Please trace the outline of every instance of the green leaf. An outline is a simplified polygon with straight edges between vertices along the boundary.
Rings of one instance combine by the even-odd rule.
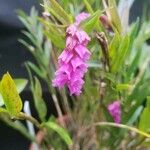
[[[9,112],[5,109],[0,107],[0,113],[7,113]]]
[[[116,90],[119,91],[126,90],[130,90],[128,89],[132,86],[128,84],[117,84],[116,86]]]
[[[41,19],[39,19],[44,26],[46,26],[47,29],[44,31],[44,33],[47,37],[47,38],[51,40],[54,45],[59,48],[64,48],[65,46],[65,32],[64,28],[63,30],[61,29],[67,26],[57,26],[45,20],[40,18]]]
[[[61,5],[65,10],[69,10],[68,4],[70,4],[70,0],[63,0],[59,1]]]
[[[115,0],[108,0],[108,5],[109,7],[107,11],[106,11],[109,15],[111,20],[110,20],[115,28],[115,31],[117,28],[117,30],[120,34],[122,30],[121,21],[118,14],[117,9],[116,3]]]
[[[29,32],[27,31],[22,31],[23,34],[31,41],[33,45],[34,45],[38,44],[35,42],[37,42],[33,35]]]
[[[26,86],[28,82],[28,80],[26,79],[14,79],[15,85],[16,83],[17,91],[19,94],[23,91]],[[0,93],[0,106],[3,106],[4,105],[4,101],[2,96]]]
[[[44,44],[44,51],[45,57],[47,58],[48,64],[50,59],[51,54],[52,46],[50,41],[46,40]]]
[[[45,72],[44,72],[37,66],[31,62],[28,61],[27,63],[30,68],[38,75],[42,78],[45,78]]]
[[[65,47],[65,40],[59,35],[61,34],[57,35],[59,34],[56,35],[54,30],[49,29],[51,30],[47,31],[44,32],[44,33],[48,39],[50,39],[54,45],[58,48],[62,48],[61,49]]]
[[[86,19],[86,20],[81,23],[81,27],[88,33],[91,33],[89,32],[93,31],[94,27],[95,27],[99,20],[100,19],[98,19],[101,13],[101,11],[99,10],[97,11],[92,15]]]
[[[2,95],[6,108],[10,114],[16,115],[21,111],[22,107],[22,101],[18,93],[17,88],[14,81],[10,75],[11,74],[8,73],[4,74],[0,84],[0,91]]]
[[[135,121],[136,123],[136,121],[140,115],[143,109],[143,106],[139,106],[132,116],[130,118],[128,122],[127,123],[128,125],[132,125]]]
[[[20,10],[17,11],[18,17],[20,20],[25,26],[29,31],[30,29],[30,25],[28,21],[27,16],[24,11]]]
[[[139,66],[138,67],[141,56],[142,51],[138,49],[137,49],[136,53],[129,67],[128,68],[127,72],[126,73],[126,80],[128,83],[131,79],[132,81],[132,78],[136,70]]]
[[[51,13],[59,20],[64,24],[71,24],[72,22],[71,16],[62,8],[56,0],[49,0],[47,4],[51,3],[49,4],[51,5],[45,6],[44,6],[46,10],[50,11],[50,13]]]
[[[129,34],[130,38],[130,50],[133,46],[133,44],[135,40],[138,33],[139,26],[139,22],[140,22],[139,18],[137,18],[136,22],[132,24],[131,24],[129,33],[130,35]]]
[[[142,48],[142,44],[147,40],[150,38],[150,32],[149,28],[150,24],[149,22],[145,22],[141,25],[143,26],[141,27],[137,37],[135,41],[135,44],[136,48],[141,49]]]
[[[83,0],[84,3],[89,13],[93,14],[94,12],[90,4],[87,0]]]
[[[21,39],[17,40],[22,44],[33,54],[34,54],[35,48],[29,44],[25,41]]]
[[[117,56],[117,49],[119,48],[121,40],[121,37],[117,31],[116,31],[114,36],[110,44],[109,45],[108,50],[109,48],[109,55],[111,59],[115,59]],[[116,60],[111,60],[114,61]]]
[[[119,47],[118,52],[118,53],[113,60],[114,60],[112,63],[112,68],[111,68],[114,73],[118,71],[118,69],[119,71],[122,65],[125,60],[126,55],[128,51],[129,45],[130,40],[128,35],[126,35],[122,40]]]
[[[150,132],[150,117],[149,119],[150,113],[150,96],[148,97],[147,98],[147,104],[142,113],[140,118],[139,125],[139,129],[146,132]]]
[[[20,93],[23,91],[26,86],[28,82],[28,80],[26,79],[21,78],[19,79],[14,79],[15,84],[17,89],[17,92]]]
[[[37,111],[42,122],[43,121],[44,123],[45,119],[47,112],[47,108],[45,103],[42,97],[42,90],[41,85],[38,79],[35,77],[35,83],[33,91],[34,90],[33,92],[35,105]]]
[[[50,122],[43,123],[44,126],[58,133],[61,138],[63,139],[66,144],[71,145],[73,143],[72,140],[66,130],[55,123],[53,122],[48,121]]]

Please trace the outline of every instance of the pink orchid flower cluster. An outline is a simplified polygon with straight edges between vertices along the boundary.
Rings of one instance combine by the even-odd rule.
[[[108,105],[108,110],[110,114],[113,118],[116,123],[120,123],[121,121],[121,106],[119,101],[114,101],[114,102]]]
[[[62,87],[66,84],[69,89],[70,93],[70,95],[75,94],[75,95],[79,95],[81,94],[81,90],[84,83],[83,76],[84,78],[84,75],[87,71],[87,66],[88,68],[87,62],[89,59],[91,54],[89,50],[87,48],[87,44],[89,43],[90,39],[86,32],[79,28],[79,24],[88,17],[89,17],[89,14],[83,12],[76,17],[75,23],[69,26],[66,31],[66,46],[64,50],[60,55],[58,59],[58,69],[55,73],[55,78],[53,81],[53,86],[61,88]]]

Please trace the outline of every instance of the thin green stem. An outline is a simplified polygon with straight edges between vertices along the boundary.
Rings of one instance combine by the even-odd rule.
[[[138,129],[134,127],[129,126],[121,124],[119,124],[111,122],[97,122],[99,123],[95,123],[91,126],[105,126],[116,127],[126,129],[134,132],[139,134],[148,138],[150,138],[150,134],[149,134]]]
[[[22,112],[21,111],[17,117],[20,119],[26,120],[25,119],[29,121],[35,125],[36,127],[40,129],[41,127],[41,125],[38,121],[38,120],[33,117]]]

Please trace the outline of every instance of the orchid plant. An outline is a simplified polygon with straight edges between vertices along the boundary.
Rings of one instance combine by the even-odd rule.
[[[150,39],[150,29],[149,31],[150,22],[148,16],[144,16],[129,24],[129,20],[130,10],[134,0],[123,1],[107,0],[63,0],[59,1],[53,0],[42,0],[41,5],[43,12],[41,16],[33,7],[29,16],[22,11],[18,12],[19,18],[27,29],[22,32],[27,39],[18,39],[32,54],[35,59],[35,63],[28,61],[24,63],[29,74],[30,84],[34,102],[39,118],[34,118],[30,112],[30,107],[24,103],[24,108],[15,82],[9,73],[5,74],[0,83],[0,91],[2,104],[0,110],[0,117],[5,123],[19,131],[34,143],[29,149],[49,149],[92,150],[101,149],[101,150],[112,149],[119,150],[150,149],[150,90],[149,86],[150,78],[150,70],[149,66],[150,62],[150,57],[148,40]],[[42,95],[43,91],[41,85],[41,81],[46,84],[48,90],[51,96],[48,101],[53,101],[57,114],[56,116],[52,115],[48,116],[47,109],[51,109],[45,102]],[[27,128],[21,123],[21,119],[31,123]],[[34,129],[33,126],[38,129],[37,135],[33,133]],[[145,10],[148,10],[145,4]],[[23,88],[27,84],[23,84]],[[32,125],[32,131],[30,130]]]

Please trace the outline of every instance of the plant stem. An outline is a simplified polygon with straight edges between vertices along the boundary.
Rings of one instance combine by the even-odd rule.
[[[150,138],[150,134],[149,134],[145,132],[141,131],[138,129],[134,127],[128,126],[123,124],[119,124],[111,122],[98,122],[96,123],[95,123],[91,126],[89,127],[96,126],[108,126],[122,128],[129,130],[144,136],[148,138]]]
[[[38,121],[38,120],[33,117],[22,112],[20,112],[18,116],[19,120],[20,119],[26,120],[25,119],[29,121],[35,125],[36,127],[40,129],[41,127],[41,125]]]

